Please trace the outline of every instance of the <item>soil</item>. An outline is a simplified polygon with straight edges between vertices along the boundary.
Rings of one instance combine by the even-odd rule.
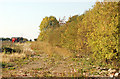
[[[8,68],[4,69],[3,67],[3,73],[2,71],[3,75],[1,76],[6,77],[84,77],[82,76],[87,77],[104,77],[102,76],[107,77],[108,77],[107,73],[108,74],[107,70],[103,72],[106,74],[102,74],[101,71],[98,69],[101,69],[93,66],[83,65],[82,60],[80,63],[80,59],[79,57],[79,61],[75,61],[71,59],[73,58],[68,57],[64,58],[65,57],[59,57],[59,58],[55,56],[50,56],[47,54],[43,52],[42,52],[38,54],[35,54],[37,53],[33,51],[30,47],[31,44],[29,43],[24,43],[23,46],[24,50],[22,51],[26,52],[26,51],[32,54],[28,59],[25,59],[21,61],[17,61],[19,62],[19,66],[16,62],[11,62],[15,64],[14,69],[10,69]],[[95,75],[93,75],[93,74],[95,72],[99,73]],[[90,73],[90,70],[94,71],[93,72],[93,73]],[[85,68],[89,68],[87,69],[85,71]],[[99,74],[100,72],[101,74]]]

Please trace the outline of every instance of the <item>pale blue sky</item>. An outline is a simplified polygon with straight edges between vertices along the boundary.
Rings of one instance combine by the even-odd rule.
[[[94,6],[95,0],[90,1],[86,0],[54,0],[0,0],[0,37],[17,37],[21,36],[29,39],[33,39],[38,37],[40,30],[39,32],[39,26],[42,20],[45,16],[51,16],[51,15],[56,17],[57,19],[62,18],[63,18],[65,15],[67,20],[69,16],[72,16],[78,14],[78,15],[83,14],[87,9],[88,11],[90,7],[91,9],[93,4]]]

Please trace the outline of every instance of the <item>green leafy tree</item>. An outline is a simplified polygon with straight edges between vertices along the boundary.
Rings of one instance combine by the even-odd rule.
[[[69,18],[67,22],[67,23],[77,20],[78,15],[73,15],[75,16],[69,17]]]
[[[92,9],[90,9],[83,14],[79,16],[77,15],[73,16],[68,19],[67,23],[59,27],[59,23],[56,19],[56,18],[52,16],[44,18],[40,25],[40,30],[41,32],[38,38],[38,39],[49,42],[50,43],[53,45],[58,45],[67,48],[71,50],[74,50],[80,53],[86,53],[91,54],[93,55],[93,59],[99,59],[102,61],[100,62],[107,60],[115,60],[120,58],[120,53],[119,49],[120,45],[119,41],[120,37],[120,22],[119,17],[120,19],[119,10],[119,2],[96,2]]]
[[[118,3],[116,2],[97,2],[93,9],[92,10],[88,12],[89,17],[84,21],[84,25],[88,23],[87,21],[89,21],[89,27],[91,28],[87,35],[86,35],[88,39],[88,44],[91,48],[93,53],[94,58],[96,59],[107,60],[105,59],[109,60],[112,60],[117,58],[117,54],[119,53],[118,50],[118,43],[119,45],[118,40],[119,40],[118,35],[119,35],[118,22],[119,17],[118,14]],[[88,27],[87,24],[86,27]]]
[[[51,17],[47,17],[43,18],[43,19],[39,27],[40,27],[40,32],[41,30],[39,37],[38,35],[38,40],[43,40],[47,39],[48,35],[48,33],[50,30],[51,29],[58,27],[59,27],[59,23],[55,17],[53,16],[49,16]]]
[[[39,27],[40,27],[40,31],[46,31],[48,28],[55,27],[59,26],[59,22],[57,20],[54,16],[49,16],[51,17],[47,17],[43,18],[43,19]]]

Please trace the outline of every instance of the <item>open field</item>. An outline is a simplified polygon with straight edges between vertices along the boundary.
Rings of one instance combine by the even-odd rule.
[[[101,77],[97,79],[104,79],[102,78],[109,79],[117,79],[114,77],[120,77],[120,0],[94,0],[90,1],[74,0],[75,1],[69,0],[57,0],[57,2],[54,0],[10,0],[0,0],[0,2],[2,9],[0,8],[1,21],[0,26],[1,26],[0,37],[0,79],[1,77],[1,69],[2,71],[2,75],[3,79],[6,77],[10,78],[11,77],[20,77],[24,78],[33,77],[55,77],[53,78],[62,77],[71,77],[69,78],[78,77],[85,77],[82,79],[96,79],[95,77]],[[87,78],[91,76],[93,78]]]
[[[82,55],[73,54],[69,51],[66,49],[58,47],[51,46],[49,43],[41,42],[33,42],[29,43],[17,44],[14,45],[18,45],[24,48],[22,50],[21,54],[16,52],[11,54],[6,54],[2,53],[1,55],[3,56],[2,65],[3,69],[2,70],[2,76],[5,77],[109,77],[110,75],[110,69],[113,70],[119,71],[119,69],[117,66],[109,64],[97,62],[98,61],[93,61],[91,57],[86,55],[80,56]]]

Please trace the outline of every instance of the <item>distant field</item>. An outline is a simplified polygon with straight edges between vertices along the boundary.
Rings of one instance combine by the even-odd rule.
[[[22,52],[22,47],[16,44],[19,44],[17,43],[13,43],[10,41],[3,41],[2,44],[2,52],[7,53],[13,53],[17,52],[18,53]]]
[[[8,62],[13,61],[18,58],[23,57],[24,57],[22,43],[21,45],[17,43],[13,43],[9,41],[3,41],[2,43],[1,50],[2,48],[2,53],[0,53],[2,56],[2,61],[0,62]]]
[[[4,53],[4,52],[0,54],[1,57],[2,55],[2,59],[0,62],[2,62],[3,71],[2,75],[4,76],[2,77],[109,77],[109,72],[110,68],[117,70],[120,69],[114,65],[110,64],[107,64],[103,62],[97,62],[93,60],[91,55],[81,55],[73,53],[68,50],[67,49],[56,46],[53,46],[46,42],[29,42],[20,44],[18,43],[13,44],[9,42],[4,42],[4,45],[12,48],[15,47],[13,46],[22,48],[23,51],[19,53],[17,52],[11,53]]]

